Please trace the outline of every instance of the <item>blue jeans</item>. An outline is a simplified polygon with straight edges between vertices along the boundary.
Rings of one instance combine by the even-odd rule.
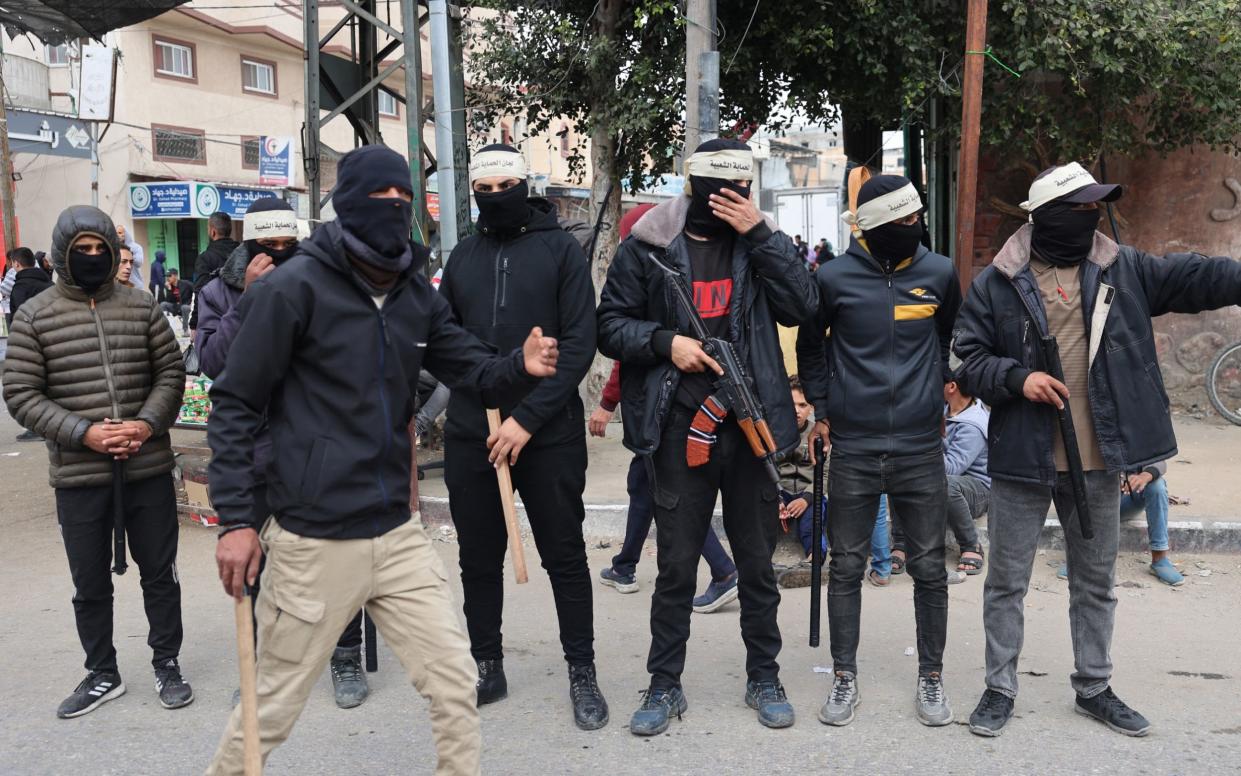
[[[883,578],[891,575],[891,550],[889,541],[887,500],[886,496],[881,496],[871,540],[871,567]],[[812,546],[813,516],[811,509],[807,509],[798,520],[799,538],[805,554],[810,555]],[[826,532],[827,521],[828,499],[824,497],[824,514],[822,544],[825,554],[829,548]],[[781,500],[786,505],[796,499],[804,496],[781,491]]]
[[[1168,524],[1169,502],[1166,481],[1162,477],[1153,481],[1140,493],[1122,493],[1120,501],[1120,514],[1124,520],[1145,509],[1150,550],[1157,552],[1170,550]]]
[[[642,548],[648,536],[654,515],[651,490],[645,460],[639,456],[634,456],[628,473],[627,488],[630,500],[625,537],[620,551],[612,560],[612,568],[618,575],[633,575],[641,556]],[[736,572],[736,566],[722,545],[714,530],[708,530],[701,552],[709,567],[714,581],[721,581]]]

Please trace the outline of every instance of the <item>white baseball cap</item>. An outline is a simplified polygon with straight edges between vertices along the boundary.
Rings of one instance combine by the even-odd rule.
[[[1040,207],[1053,201],[1061,201],[1080,204],[1103,201],[1111,202],[1121,197],[1123,191],[1121,186],[1116,184],[1099,184],[1090,172],[1076,161],[1069,164],[1050,168],[1039,175],[1032,184],[1029,190],[1029,199],[1021,204],[1022,209],[1032,212]]]

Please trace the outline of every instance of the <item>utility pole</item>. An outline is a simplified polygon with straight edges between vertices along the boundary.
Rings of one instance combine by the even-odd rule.
[[[441,261],[445,261],[458,241],[468,233],[470,225],[468,170],[464,101],[464,84],[460,43],[460,7],[450,8],[446,0],[430,0],[428,4],[432,66],[437,177],[439,204],[439,233]]]
[[[982,86],[988,5],[987,0],[968,0],[965,61],[962,96],[962,119],[958,173],[957,206],[957,228],[954,260],[963,292],[967,290],[972,281],[981,111]]]
[[[17,247],[16,241],[15,196],[13,178],[12,160],[9,144],[9,134],[7,118],[7,110],[9,106],[7,88],[4,84],[2,66],[0,65],[0,101],[4,114],[0,119],[0,216],[3,220],[4,253]],[[3,35],[0,35],[0,64],[3,61]]]
[[[719,71],[719,55],[716,49],[716,0],[686,0],[686,95],[685,106],[686,114],[685,131],[687,154],[701,143],[718,135],[719,120],[718,99]]]

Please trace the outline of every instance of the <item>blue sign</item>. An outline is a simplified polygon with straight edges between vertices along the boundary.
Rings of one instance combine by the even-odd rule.
[[[140,183],[130,184],[129,191],[130,215],[136,219],[165,218],[184,218],[197,217],[192,207],[191,182],[170,182],[168,183]]]
[[[251,204],[256,200],[274,197],[279,197],[279,192],[269,190],[244,188],[221,185],[217,185],[213,187],[218,193],[216,209],[226,213],[235,218],[242,218]],[[206,208],[199,208],[204,212],[208,212]]]
[[[259,180],[261,185],[286,186],[293,186],[293,137],[262,136],[259,142]]]

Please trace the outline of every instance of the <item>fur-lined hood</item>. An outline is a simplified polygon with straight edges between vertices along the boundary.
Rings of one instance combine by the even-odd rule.
[[[1031,251],[1032,224],[1025,224],[1008,239],[992,263],[998,271],[1010,280],[1015,277],[1029,264]],[[1093,244],[1087,260],[1097,265],[1101,270],[1105,270],[1114,263],[1119,253],[1120,246],[1101,232],[1095,231]]]
[[[685,194],[663,202],[645,213],[633,226],[631,235],[645,243],[665,250],[684,229],[691,198]],[[778,226],[767,214],[762,214],[767,226],[773,231],[778,231]]]

